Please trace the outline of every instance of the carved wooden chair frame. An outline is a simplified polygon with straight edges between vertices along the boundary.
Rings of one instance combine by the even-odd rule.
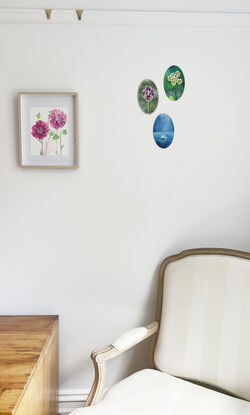
[[[159,270],[158,293],[157,299],[156,320],[145,327],[146,328],[145,333],[138,339],[135,335],[135,340],[122,349],[114,347],[117,341],[104,348],[92,352],[91,357],[94,364],[95,374],[94,382],[88,397],[85,403],[85,406],[89,406],[94,405],[102,399],[106,373],[106,362],[126,351],[145,339],[152,336],[151,350],[150,354],[152,365],[155,369],[154,358],[154,353],[158,332],[160,326],[162,309],[164,276],[165,270],[168,264],[172,262],[188,256],[205,254],[220,255],[226,255],[249,259],[250,259],[250,253],[231,249],[213,248],[200,248],[196,249],[192,249],[183,251],[178,254],[170,256],[164,259]],[[210,385],[203,385],[206,386]]]

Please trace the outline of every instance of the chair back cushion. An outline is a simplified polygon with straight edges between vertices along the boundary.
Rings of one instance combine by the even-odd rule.
[[[249,254],[237,251],[217,250],[210,250],[199,250],[185,251],[177,256],[168,258],[164,261],[161,270],[160,297],[160,304],[160,327],[154,353],[154,363],[159,370],[172,375],[212,385],[250,401],[250,258]]]

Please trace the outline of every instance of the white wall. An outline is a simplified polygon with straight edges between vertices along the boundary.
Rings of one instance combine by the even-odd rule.
[[[90,388],[93,372],[89,356],[91,349],[107,344],[126,329],[149,322],[154,318],[157,271],[161,261],[165,256],[187,248],[206,246],[227,247],[250,250],[249,221],[249,162],[250,142],[249,105],[250,87],[249,28],[197,27],[160,27],[6,24],[0,24],[1,89],[0,110],[1,117],[0,178],[0,234],[1,270],[0,314],[60,314],[61,388],[79,389]],[[76,171],[21,169],[17,163],[17,93],[21,91],[75,91],[79,92],[80,146],[80,168]],[[170,64],[177,64],[183,69],[186,79],[186,91],[179,102],[170,102],[165,96],[162,84],[164,72]],[[175,139],[168,149],[162,150],[155,145],[152,134],[153,120],[161,111],[170,114],[175,124]],[[136,94],[139,83],[148,76],[158,84],[160,99],[156,112],[150,116],[143,114],[138,106]],[[147,364],[140,350],[130,354],[128,363],[129,371],[135,361],[138,368]],[[113,363],[110,383],[125,373],[121,366],[124,357]]]
[[[68,9],[75,8],[87,10],[140,10],[181,11],[199,11],[236,12],[250,12],[250,5],[248,0],[175,0],[174,2],[163,0],[101,0],[22,0],[0,0],[0,8],[38,8],[42,9],[46,8],[59,9],[63,8]]]

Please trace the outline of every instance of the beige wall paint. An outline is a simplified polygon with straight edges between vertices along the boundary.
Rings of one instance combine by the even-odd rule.
[[[100,26],[9,24],[0,24],[1,85],[0,214],[0,269],[1,273],[0,314],[60,314],[61,388],[90,388],[93,373],[89,357],[91,349],[110,343],[124,330],[152,321],[154,317],[156,274],[159,264],[165,256],[186,248],[209,246],[227,247],[246,250],[250,248],[249,225],[249,155],[250,147],[249,106],[250,84],[245,81],[250,71],[250,61],[248,51],[250,32],[249,28]],[[79,96],[80,169],[73,171],[20,169],[17,164],[17,93],[21,91],[77,91]],[[179,102],[171,102],[165,97],[162,84],[165,69],[172,64],[180,65],[186,77],[186,91]],[[148,116],[142,113],[137,104],[136,94],[139,83],[148,76],[158,84],[160,99],[155,114]],[[175,124],[175,139],[168,149],[162,150],[155,145],[152,134],[154,118],[163,111],[171,115]],[[110,383],[128,372],[122,366],[125,356],[112,363]],[[128,368],[146,366],[140,349],[128,355]]]

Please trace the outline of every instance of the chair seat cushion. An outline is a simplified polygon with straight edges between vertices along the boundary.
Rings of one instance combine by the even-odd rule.
[[[75,410],[71,415],[176,415],[250,415],[250,403],[191,383],[159,371],[150,369],[145,369],[134,374],[128,377],[111,388],[105,395],[101,402],[93,406]]]

